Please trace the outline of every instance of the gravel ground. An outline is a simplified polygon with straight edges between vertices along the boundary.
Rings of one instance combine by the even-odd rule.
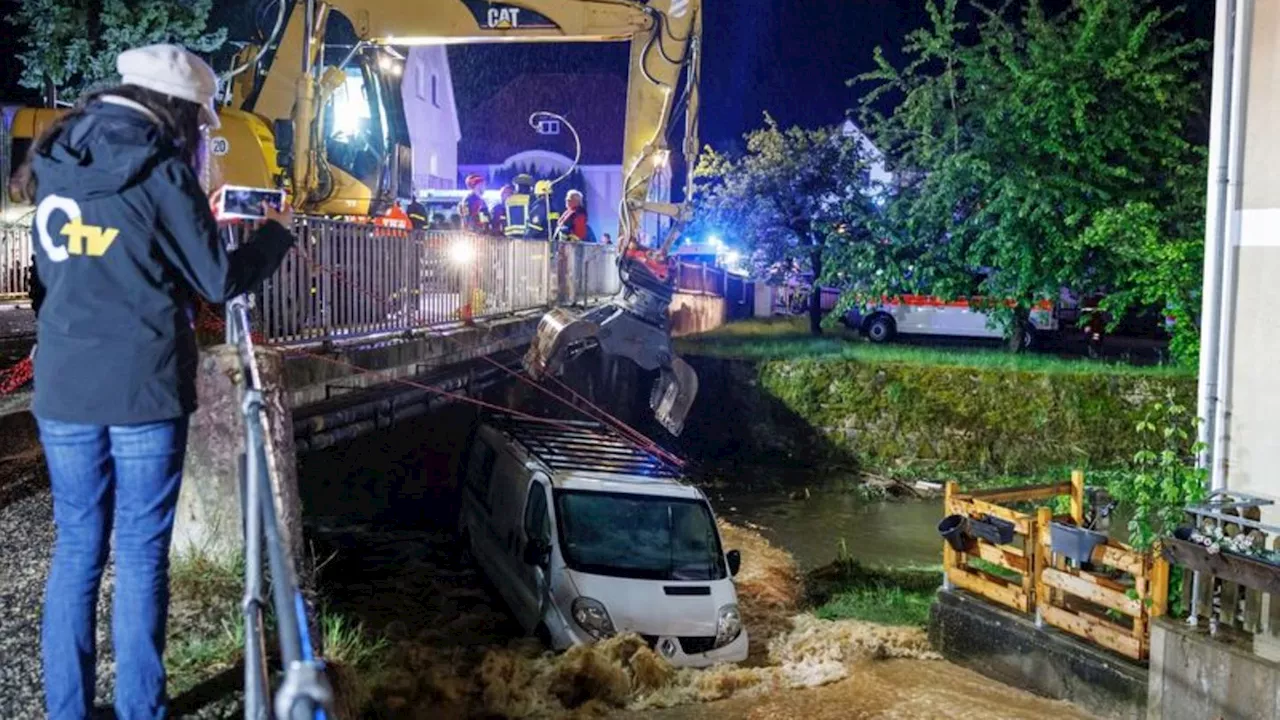
[[[39,645],[39,628],[43,589],[50,562],[54,536],[51,494],[45,489],[0,509],[0,609],[0,654],[5,660],[0,666],[0,717],[15,720],[44,718]],[[97,697],[102,706],[109,702],[113,663],[111,658],[109,634],[109,601],[112,573],[109,568],[103,579],[104,594],[99,604],[98,636],[99,660]]]
[[[43,593],[51,559],[55,533],[52,516],[52,500],[41,453],[30,415],[0,413],[0,525],[0,707],[0,720],[22,720],[44,718],[39,632]],[[242,716],[237,678],[232,678],[229,686],[222,684],[173,699],[172,715],[209,720]],[[114,675],[110,636],[110,599],[113,581],[113,568],[109,564],[103,579],[98,611],[98,650],[97,705],[104,710],[110,705]]]

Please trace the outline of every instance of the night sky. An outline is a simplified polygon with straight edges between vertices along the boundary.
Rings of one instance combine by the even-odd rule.
[[[881,45],[892,60],[900,60],[898,49],[905,33],[927,22],[923,0],[705,0],[702,128],[705,141],[720,145],[733,141],[758,124],[766,109],[784,124],[825,124],[840,121],[859,98],[859,87],[846,87],[846,80],[870,69],[873,48]],[[573,68],[626,74],[626,53],[623,45],[551,46],[474,46],[450,50],[462,112],[520,72],[563,72]],[[1158,0],[1165,7],[1191,6],[1180,21],[1180,29],[1189,37],[1212,38],[1213,3],[1206,0]],[[244,33],[239,22],[256,3],[218,0],[215,20]],[[16,86],[17,62],[0,63],[0,100],[23,100],[31,97]],[[15,0],[0,0],[0,13],[7,15],[16,4]],[[1061,7],[1069,0],[1046,0],[1049,7]],[[1207,73],[1209,53],[1204,58]],[[9,26],[0,31],[8,36]]]

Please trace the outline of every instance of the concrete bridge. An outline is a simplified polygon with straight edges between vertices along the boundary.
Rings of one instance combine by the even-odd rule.
[[[519,374],[519,360],[544,312],[554,304],[588,309],[620,293],[616,246],[567,244],[557,256],[549,243],[454,232],[419,232],[313,218],[297,219],[297,243],[275,275],[252,297],[254,338],[270,411],[271,452],[286,526],[297,525],[296,453],[322,449],[423,415],[442,404],[481,397],[492,387]],[[227,340],[221,308],[201,308],[196,327],[204,348],[199,376],[200,409],[194,417],[175,547],[188,543],[236,550],[239,546],[239,467],[245,433],[240,411],[242,361]],[[754,311],[754,286],[744,278],[713,267],[676,262],[671,321],[674,335],[703,331]],[[33,246],[27,226],[0,226],[0,303],[10,326],[23,326],[26,286]]]
[[[565,245],[566,255],[556,263],[548,243],[451,232],[415,232],[304,217],[296,223],[297,244],[280,269],[253,298],[258,344],[281,352],[283,359],[281,385],[287,392],[287,405],[301,419],[367,400],[366,389],[441,371],[479,357],[520,350],[530,342],[540,316],[554,303],[589,308],[620,292],[615,245]],[[743,277],[704,265],[675,263],[676,295],[670,310],[673,335],[710,330],[731,317],[753,313],[754,286]],[[26,301],[28,271],[33,249],[27,226],[0,226],[0,319],[10,333],[35,333]],[[204,345],[220,343],[224,326],[216,309],[203,309],[197,324]]]

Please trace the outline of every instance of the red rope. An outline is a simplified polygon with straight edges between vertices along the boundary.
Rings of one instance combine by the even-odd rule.
[[[480,356],[486,361],[503,372],[593,420],[613,427],[638,449],[652,453],[677,467],[682,467],[686,464],[683,459],[669,452],[638,430],[593,404],[557,378],[552,378],[555,382],[593,410],[595,414],[574,402],[555,393],[525,375],[515,371],[487,356]],[[327,268],[313,259],[307,251],[296,245],[292,248],[311,266],[320,272],[325,272],[347,284],[354,290],[380,303],[386,300],[360,286],[355,280],[345,277],[340,269]],[[447,334],[433,332],[428,326],[427,331],[430,336],[442,338],[463,348],[461,341]],[[311,353],[302,353],[330,362],[343,364],[366,373],[375,373],[347,363]],[[533,417],[510,409],[491,406],[499,410],[527,418]],[[411,322],[419,311],[415,308],[410,315]],[[413,383],[399,379],[392,379],[412,385]],[[415,385],[429,390],[429,386]],[[561,425],[562,430],[569,427]]]
[[[514,416],[526,420],[548,424],[563,430],[574,430],[571,426],[550,418],[543,418],[461,394],[452,392],[427,384],[403,378],[391,378],[390,382],[396,382],[427,391],[435,394]],[[354,370],[363,375],[377,375],[381,372],[362,367],[346,361],[300,350],[301,354]]]
[[[0,373],[0,396],[12,394],[24,386],[33,379],[33,366],[30,356]]]

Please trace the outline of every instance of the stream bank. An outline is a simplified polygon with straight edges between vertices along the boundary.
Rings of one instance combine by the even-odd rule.
[[[301,476],[307,487],[308,536],[320,570],[319,584],[325,611],[351,619],[381,651],[377,662],[355,673],[336,666],[339,688],[363,718],[744,717],[766,707],[778,717],[797,717],[783,709],[831,703],[827,717],[893,717],[903,706],[890,704],[894,691],[882,689],[855,703],[867,683],[898,682],[944,716],[965,717],[958,695],[928,694],[921,680],[943,671],[978,693],[1024,710],[994,717],[1079,716],[1062,704],[1039,700],[944,664],[931,650],[918,610],[939,582],[928,569],[904,575],[830,563],[840,554],[839,535],[846,531],[849,556],[859,548],[881,556],[902,542],[883,536],[890,525],[922,534],[901,558],[904,564],[927,563],[941,548],[933,527],[938,510],[935,503],[854,504],[855,495],[813,487],[807,501],[790,499],[803,493],[791,477],[772,476],[767,469],[752,470],[758,488],[776,488],[764,495],[717,486],[707,491],[721,520],[740,521],[722,526],[726,549],[742,550],[743,568],[735,583],[753,651],[744,665],[702,671],[673,669],[635,637],[623,637],[553,656],[522,634],[480,574],[459,559],[453,534],[456,514],[453,457],[465,438],[466,416],[462,412],[401,427],[394,435],[361,440],[307,457]],[[884,593],[910,594],[916,619],[905,622],[893,614],[869,621]],[[815,527],[799,560],[789,550],[789,538],[804,525],[804,515],[830,511],[828,524]]]
[[[1069,467],[1110,468],[1127,465],[1139,447],[1135,428],[1156,402],[1171,398],[1185,406],[1194,404],[1195,375],[1169,368],[1143,368],[1051,359],[1015,361],[995,353],[915,353],[854,341],[810,353],[806,339],[759,347],[734,341],[731,325],[722,336],[714,333],[682,340],[681,350],[699,375],[700,390],[679,445],[688,456],[706,459],[713,470],[727,474],[751,465],[844,467],[937,480],[949,479],[958,471],[972,476],[1039,475]]]

